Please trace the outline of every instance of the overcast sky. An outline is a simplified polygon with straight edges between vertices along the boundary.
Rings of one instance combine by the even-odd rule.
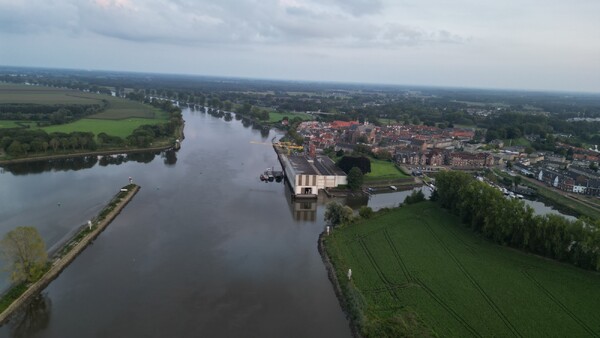
[[[279,79],[382,83],[419,85],[584,91],[600,92],[600,0],[261,0],[0,0],[0,65],[135,71]]]

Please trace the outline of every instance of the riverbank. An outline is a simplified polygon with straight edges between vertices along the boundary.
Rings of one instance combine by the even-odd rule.
[[[324,236],[327,236],[326,231],[320,234],[318,241],[318,251],[326,268],[328,277],[333,286],[335,294],[343,311],[348,319],[352,335],[356,338],[362,338],[359,328],[357,324],[358,318],[356,318],[356,309],[352,308],[345,298],[341,288],[341,285],[337,277],[335,269],[324,245]]]
[[[92,222],[91,227],[85,227],[77,233],[59,249],[53,257],[51,266],[47,272],[36,282],[28,286],[21,295],[12,302],[0,315],[0,326],[9,320],[12,313],[20,308],[40,292],[52,281],[57,278],[64,269],[109,225],[138,192],[140,187],[134,184],[131,184],[124,188],[126,191],[121,190],[98,215]]]
[[[100,156],[118,154],[128,154],[150,152],[167,150],[175,147],[171,144],[158,147],[144,148],[129,148],[109,150],[93,151],[80,152],[72,153],[51,155],[35,156],[30,157],[20,158],[5,160],[0,160],[0,165],[31,162],[40,161],[59,159],[82,157],[91,156]]]

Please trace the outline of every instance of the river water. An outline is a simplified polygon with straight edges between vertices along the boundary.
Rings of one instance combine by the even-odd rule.
[[[5,167],[0,173],[0,237],[18,225],[30,225],[38,228],[48,247],[55,248],[97,213],[131,177],[143,188],[111,225],[25,310],[0,329],[0,336],[55,337],[135,337],[194,336],[227,337],[251,336],[272,337],[351,337],[348,324],[335,296],[317,249],[317,239],[324,227],[323,214],[326,201],[321,195],[317,202],[293,202],[284,183],[263,183],[257,178],[267,167],[280,167],[270,142],[278,133],[254,128],[249,121],[239,121],[228,116],[220,117],[185,109],[185,138],[181,151],[150,154],[125,155],[99,159],[95,157],[41,162]],[[340,200],[357,209],[364,204],[376,209],[397,206],[412,191],[403,191]],[[527,201],[538,213],[557,212],[539,202]],[[4,290],[8,285],[7,278],[1,278],[0,287]]]
[[[78,227],[96,214],[131,177],[143,188],[111,225],[60,275],[28,309],[0,330],[1,336],[58,337],[235,337],[245,336],[276,337],[351,337],[348,324],[336,298],[317,248],[317,237],[324,229],[322,201],[308,205],[291,203],[284,183],[262,183],[257,177],[268,167],[279,166],[272,146],[266,145],[277,133],[254,129],[250,124],[214,117],[204,113],[184,110],[185,138],[182,149],[177,153],[138,155],[99,161],[95,159],[33,164],[5,168],[0,177],[0,236],[18,225],[31,225],[37,227],[49,247],[56,246]]]

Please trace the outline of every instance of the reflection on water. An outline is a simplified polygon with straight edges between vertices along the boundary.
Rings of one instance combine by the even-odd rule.
[[[161,155],[164,159],[164,164],[169,165],[167,166],[172,166],[176,164],[177,160],[176,150],[172,149],[169,149],[161,154]]]
[[[50,321],[52,304],[51,300],[46,293],[41,293],[33,298],[30,303],[25,306],[13,315],[9,323],[11,336],[16,337],[30,337],[35,333],[47,328]]]
[[[8,164],[3,166],[4,171],[9,172],[15,175],[21,175],[36,174],[49,171],[75,171],[94,167],[98,162],[98,156],[85,156],[81,157],[64,159],[57,159],[31,162]]]
[[[296,199],[292,197],[292,192],[288,183],[282,182],[285,186],[285,195],[287,199],[291,214],[294,220],[299,221],[316,222],[317,215],[317,211],[319,200],[315,199]],[[323,194],[320,194],[320,201],[323,205]]]
[[[93,168],[96,164],[103,167],[111,165],[120,165],[129,162],[144,163],[144,164],[152,162],[158,154],[164,159],[164,164],[171,166],[177,162],[176,150],[170,149],[165,151],[153,151],[125,154],[120,154],[96,156],[86,156],[38,161],[30,162],[7,164],[2,167],[2,172],[8,172],[17,175],[37,174],[52,171],[56,172],[63,171],[75,171]]]

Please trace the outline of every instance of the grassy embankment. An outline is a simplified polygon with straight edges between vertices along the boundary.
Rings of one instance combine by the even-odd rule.
[[[566,193],[557,191],[553,188],[531,182],[532,179],[523,177],[521,184],[536,190],[537,194],[544,199],[560,208],[564,208],[575,214],[588,217],[594,219],[600,219],[600,206],[594,201],[585,201],[589,198],[586,196],[577,196],[577,199],[565,196]],[[499,170],[493,170],[498,176],[507,178],[513,181],[513,177]],[[587,205],[588,203],[594,206]]]
[[[91,240],[101,232],[112,220],[116,216],[114,212],[119,212],[140,188],[135,184],[131,184],[124,187],[128,191],[120,191],[100,212],[92,221],[92,226],[83,225],[79,231],[66,243],[56,252],[52,258],[52,263],[49,262],[46,272],[30,284],[22,283],[15,285],[2,295],[0,299],[0,323],[6,319],[9,314],[4,312],[26,292],[31,293],[33,288],[35,292],[41,291],[42,288],[59,274]],[[15,310],[15,306],[11,306],[11,310]],[[20,299],[20,303],[26,300]]]
[[[567,336],[571,337],[598,336],[600,329],[600,275],[595,273],[520,252],[488,242],[461,225],[459,219],[431,202],[424,202],[377,214],[374,218],[336,229],[325,241],[326,250],[334,266],[348,314],[366,337],[429,336]],[[350,267],[353,272],[351,281],[345,276]]]

